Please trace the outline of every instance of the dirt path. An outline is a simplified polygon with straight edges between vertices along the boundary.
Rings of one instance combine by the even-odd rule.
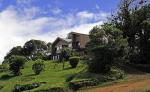
[[[118,83],[114,85],[109,85],[111,86],[97,88],[89,90],[87,91],[90,92],[129,92],[139,90],[147,88],[145,87],[150,87],[150,74],[131,74],[133,75],[129,75],[128,79],[130,80],[127,82],[122,83]]]

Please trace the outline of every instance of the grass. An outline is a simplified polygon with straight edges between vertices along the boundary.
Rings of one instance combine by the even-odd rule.
[[[5,79],[0,79],[0,86],[4,86],[2,87],[4,88],[0,89],[0,92],[12,92],[12,90],[16,84],[22,84],[20,85],[27,84],[31,84],[35,82],[46,82],[46,84],[44,84],[41,86],[32,90],[30,90],[30,92],[37,91],[35,90],[47,89],[51,87],[65,87],[65,83],[66,79],[67,76],[81,72],[85,68],[83,64],[81,63],[80,62],[76,69],[71,69],[69,63],[66,62],[65,67],[65,69],[62,69],[62,63],[58,64],[54,70],[54,66],[56,64],[52,61],[46,61],[44,62],[45,66],[45,70],[39,75],[35,75],[33,71],[32,70],[32,64],[34,63],[32,60],[31,62],[27,62],[25,65],[25,68],[20,71],[22,71],[22,75],[20,76],[12,77],[8,79],[4,80]],[[4,73],[0,73],[0,77],[5,74],[9,74],[9,72],[2,72]],[[27,92],[28,92],[28,91],[24,91]]]

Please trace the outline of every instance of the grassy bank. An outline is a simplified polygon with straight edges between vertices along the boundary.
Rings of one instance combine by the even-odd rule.
[[[51,88],[49,87],[63,87],[67,86],[65,84],[66,78],[70,75],[78,73],[84,69],[85,68],[83,64],[81,63],[80,62],[76,69],[71,69],[69,63],[66,62],[65,67],[65,69],[62,69],[62,63],[58,64],[54,70],[54,66],[57,63],[55,63],[52,61],[46,61],[44,62],[45,66],[45,70],[39,75],[35,75],[33,71],[32,70],[32,64],[34,63],[32,60],[31,62],[27,62],[25,65],[24,69],[20,70],[22,71],[22,75],[21,76],[11,77],[10,77],[6,79],[0,79],[0,86],[4,86],[2,87],[4,88],[0,89],[0,92],[12,92],[12,90],[16,84],[24,85],[25,84],[31,84],[35,82],[45,82],[47,83],[43,84],[39,87],[32,90],[29,90],[32,92],[38,90]],[[9,74],[9,72],[2,72],[4,73],[0,73],[0,78],[2,75]]]

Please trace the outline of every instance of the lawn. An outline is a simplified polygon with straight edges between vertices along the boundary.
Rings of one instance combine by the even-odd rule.
[[[32,90],[30,90],[30,92],[37,91],[35,90],[47,89],[51,87],[65,87],[66,85],[66,81],[65,83],[67,76],[78,73],[84,70],[85,69],[85,65],[81,63],[83,62],[81,60],[77,67],[77,68],[72,69],[69,67],[71,67],[67,61],[65,64],[65,69],[62,69],[62,63],[59,63],[54,70],[54,65],[57,64],[53,61],[46,61],[44,62],[45,66],[45,70],[39,75],[35,75],[33,71],[32,70],[32,65],[34,62],[35,61],[30,61],[25,64],[25,68],[20,71],[22,71],[22,75],[20,76],[13,77],[3,80],[5,79],[0,79],[0,86],[4,86],[2,87],[4,88],[0,89],[0,92],[12,92],[12,90],[16,84],[30,84],[36,82],[46,82],[46,84],[44,84],[39,87]],[[0,73],[0,77],[5,74],[9,74],[9,72],[4,72],[6,73]]]

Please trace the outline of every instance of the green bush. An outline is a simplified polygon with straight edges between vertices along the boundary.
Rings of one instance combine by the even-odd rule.
[[[108,77],[105,79],[112,81],[120,79],[122,79],[126,76],[125,75],[124,71],[118,68],[114,67],[112,67],[109,72],[108,72],[106,77]]]
[[[93,86],[97,86],[99,84],[99,80],[97,79],[86,79],[88,80],[83,80],[79,81],[69,82],[69,84],[68,85],[71,90],[76,91],[82,88],[92,87]]]
[[[123,35],[122,37],[122,31],[114,26],[114,25],[108,23],[104,23],[106,24],[100,26],[96,26],[91,30],[89,34],[90,40],[90,41],[87,45],[87,49],[88,55],[90,59],[89,64],[88,62],[89,70],[90,72],[95,73],[102,73],[106,72],[105,69],[106,71],[109,67],[107,66],[112,66],[113,64],[117,64],[123,61],[125,59],[123,58],[125,55],[125,48],[127,47],[128,43],[127,44],[127,39],[124,39]]]
[[[17,76],[21,75],[21,73],[20,69],[24,67],[25,62],[27,62],[27,59],[25,57],[21,56],[18,56],[14,55],[16,56],[11,56],[9,59],[9,70],[11,70],[14,75]]]
[[[32,65],[32,69],[36,75],[38,75],[43,71],[45,66],[44,67],[44,63],[40,60],[38,60]]]
[[[69,60],[70,64],[72,68],[76,68],[79,62],[80,58],[78,57],[71,57]]]
[[[20,92],[33,89],[38,87],[45,83],[46,82],[38,82],[40,83],[35,83],[23,85],[15,85],[13,91],[14,92]]]

